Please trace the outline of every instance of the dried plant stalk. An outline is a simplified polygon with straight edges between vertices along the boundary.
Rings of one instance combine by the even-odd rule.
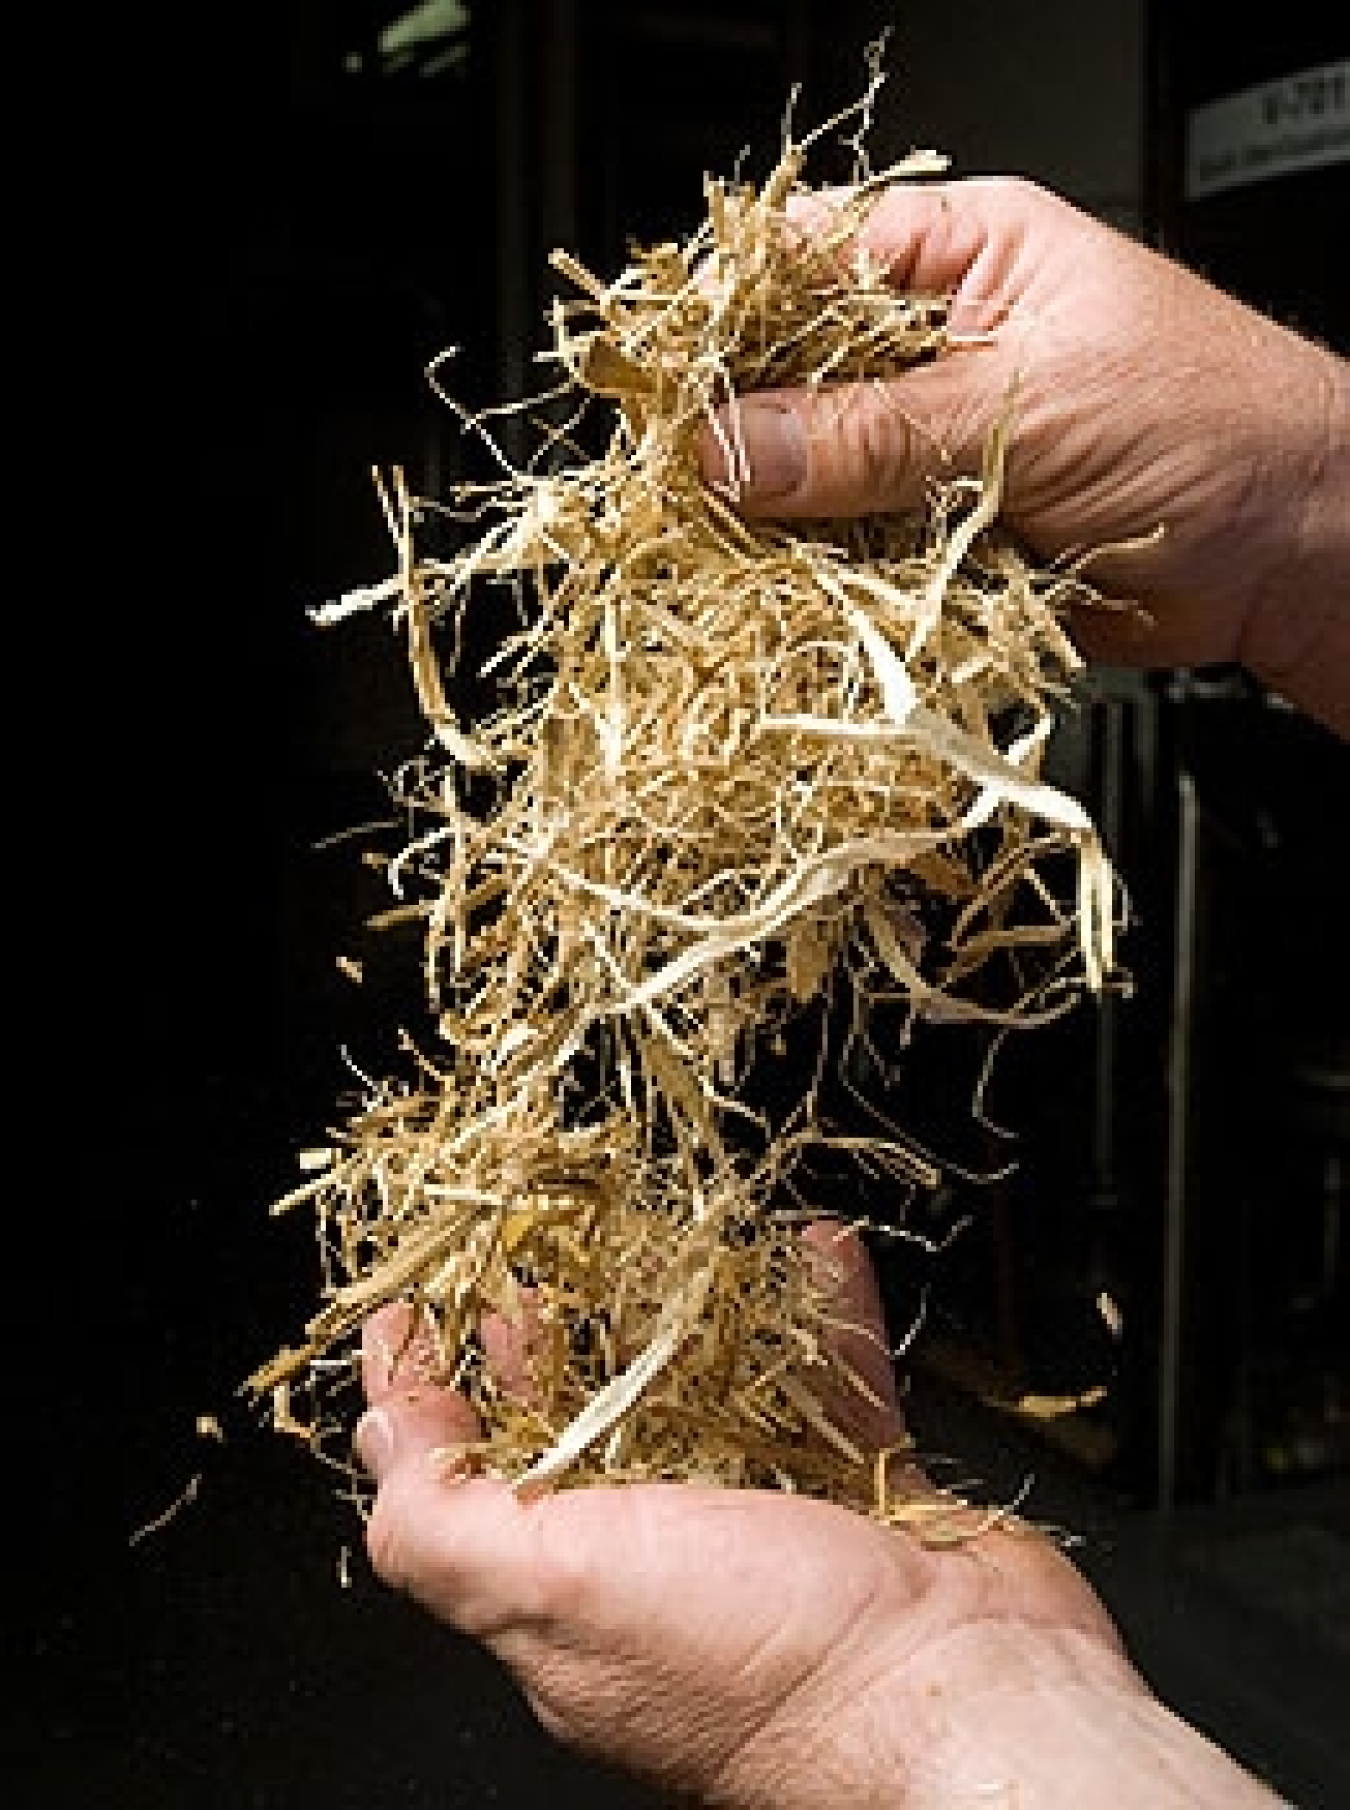
[[[254,1374],[254,1392],[325,1394],[367,1315],[393,1298],[411,1301],[435,1377],[466,1390],[483,1422],[477,1460],[527,1488],[599,1477],[690,1477],[808,1490],[896,1519],[909,1512],[865,1435],[867,1385],[836,1353],[828,1266],[800,1240],[802,1157],[833,1134],[819,1121],[815,1071],[772,1125],[744,1086],[768,1043],[849,969],[863,1020],[873,995],[928,1016],[1022,1026],[1043,1022],[1112,976],[1112,876],[1088,813],[1037,775],[1040,756],[1079,665],[1060,618],[1082,581],[1028,564],[998,518],[1007,426],[993,435],[982,477],[934,485],[921,511],[851,523],[746,521],[700,477],[699,437],[720,432],[730,470],[745,476],[738,399],[764,385],[866,382],[947,353],[947,298],[900,294],[857,248],[858,227],[887,184],[942,167],[926,155],[872,177],[809,238],[793,220],[809,140],[789,146],[763,188],[708,181],[704,223],[686,242],[644,250],[609,284],[561,252],[553,262],[579,293],[552,311],[553,350],[572,424],[546,430],[530,464],[442,499],[413,498],[398,471],[380,488],[398,557],[395,575],[316,613],[323,624],[383,606],[401,623],[434,750],[397,777],[417,830],[388,871],[397,915],[421,920],[434,1033],[401,1079],[373,1082],[304,1185],[279,1204],[316,1210],[326,1262],[325,1296],[300,1342]],[[467,613],[507,605],[510,619],[487,666],[501,704],[470,724],[455,715],[451,666]],[[900,1135],[844,1137],[903,1186],[933,1186],[933,1163]],[[484,1361],[484,1324],[496,1317],[517,1327],[525,1366],[509,1387]],[[977,985],[993,962],[1042,954],[1036,981],[991,1002]],[[423,555],[420,538],[452,517],[470,525],[455,557]],[[598,457],[576,449],[583,413],[602,410],[608,435]],[[1077,890],[1061,902],[1046,873],[1068,854]]]

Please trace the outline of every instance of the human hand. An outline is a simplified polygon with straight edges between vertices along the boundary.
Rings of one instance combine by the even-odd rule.
[[[996,178],[892,187],[867,217],[858,242],[906,293],[949,294],[952,347],[934,361],[888,381],[761,393],[738,403],[751,480],[735,499],[749,515],[834,517],[914,507],[931,477],[978,473],[990,431],[1014,404],[1002,515],[1037,557],[1105,548],[1086,573],[1104,592],[1142,604],[1145,614],[1083,609],[1072,625],[1086,654],[1122,664],[1158,666],[1236,661],[1344,734],[1350,731],[1350,366],[1175,264],[1030,182]],[[711,431],[702,448],[705,475],[722,483],[726,464]],[[803,231],[831,204],[828,193],[800,203]]]
[[[462,1397],[418,1381],[419,1351],[403,1309],[381,1313],[366,1329],[364,1379],[371,1405],[358,1430],[358,1448],[378,1487],[367,1538],[374,1569],[442,1619],[488,1645],[515,1675],[544,1726],[559,1737],[709,1803],[742,1806],[944,1805],[996,1801],[1005,1789],[1034,1804],[1264,1802],[1266,1794],[1153,1700],[1124,1657],[1106,1615],[1070,1563],[1037,1533],[1002,1530],[941,1550],[840,1507],[779,1493],[672,1484],[591,1486],[524,1501],[502,1480],[451,1473],[436,1453],[475,1438],[478,1425]],[[884,1392],[888,1375],[871,1266],[857,1247],[843,1261],[839,1318],[861,1322],[847,1354]],[[498,1372],[519,1374],[519,1351],[505,1326],[484,1332]],[[900,1432],[893,1394],[886,1412],[855,1432],[880,1446]]]

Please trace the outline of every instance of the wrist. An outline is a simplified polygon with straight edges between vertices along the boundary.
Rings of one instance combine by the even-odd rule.
[[[1287,386],[1290,420],[1287,439],[1279,451],[1281,482],[1263,528],[1272,551],[1265,581],[1247,623],[1240,655],[1245,665],[1265,686],[1344,736],[1350,736],[1350,363],[1311,343],[1300,345],[1303,365],[1300,382]]]
[[[883,1588],[873,1611],[743,1739],[722,1768],[707,1801],[721,1810],[818,1810],[823,1803],[843,1809],[917,1806],[945,1802],[939,1790],[927,1797],[916,1795],[914,1774],[932,1772],[924,1756],[928,1725],[913,1680],[916,1655],[941,1643],[945,1623],[938,1593],[923,1592],[886,1606]]]
[[[1147,1804],[1155,1810],[1194,1810],[1195,1805],[1223,1805],[1225,1810],[1267,1810],[1280,1800],[1231,1757],[1159,1700],[1120,1653],[1105,1652],[1088,1636],[1057,1639],[1038,1656],[1022,1638],[1013,1637],[1012,1662],[992,1687],[962,1688],[955,1677],[947,1691],[943,1725],[930,1731],[929,1776],[916,1775],[911,1796],[894,1800],[906,1810],[932,1810],[965,1804],[1014,1802],[1031,1810],[1074,1810],[1088,1804]],[[991,1656],[1008,1634],[996,1626],[971,1633],[981,1649],[973,1661],[979,1677],[989,1677]]]
[[[836,1809],[903,1810],[942,1801],[941,1793],[926,1799],[914,1795],[907,1745],[900,1737],[908,1710],[903,1692],[883,1684],[823,1715],[794,1701],[740,1749],[721,1774],[706,1801],[717,1810],[817,1810],[826,1803]]]

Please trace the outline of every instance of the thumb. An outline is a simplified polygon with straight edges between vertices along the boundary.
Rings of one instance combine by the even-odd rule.
[[[378,1485],[407,1461],[420,1459],[441,1449],[472,1443],[482,1432],[477,1417],[465,1396],[435,1380],[434,1352],[424,1326],[419,1325],[406,1305],[396,1302],[377,1311],[363,1327],[361,1360],[362,1386],[369,1405],[354,1429],[354,1445],[362,1464]]]
[[[400,1467],[433,1459],[435,1455],[473,1444],[481,1435],[480,1423],[466,1399],[451,1390],[422,1384],[394,1392],[365,1410],[354,1429],[354,1444],[361,1463],[377,1485],[384,1482]]]
[[[754,393],[723,407],[716,425],[705,428],[699,455],[705,481],[722,491],[747,516],[839,518],[913,508],[921,502],[930,481],[978,473],[987,440],[1006,405],[1012,374],[996,342],[955,344],[932,363],[895,378]]]

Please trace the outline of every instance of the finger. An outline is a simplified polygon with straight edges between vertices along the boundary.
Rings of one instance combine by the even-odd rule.
[[[1009,209],[1020,205],[1025,192],[974,180],[936,185],[896,185],[885,192],[861,225],[857,242],[885,272],[889,282],[900,294],[949,297],[948,324],[953,336],[987,333],[1003,318],[1018,238]]]
[[[536,1290],[522,1286],[519,1292],[519,1314],[513,1318],[501,1313],[485,1314],[479,1327],[487,1366],[497,1385],[507,1394],[523,1400],[537,1399],[539,1392],[532,1364],[544,1334],[536,1302]]]
[[[408,1303],[394,1302],[380,1308],[367,1319],[362,1328],[361,1357],[362,1385],[368,1401],[374,1403],[411,1385],[427,1381],[434,1372],[435,1352],[429,1328],[418,1320]]]
[[[1002,235],[988,204],[988,187],[976,180],[941,184],[897,184],[888,188],[863,216],[849,242],[854,251],[863,251],[898,293],[950,299],[950,325],[957,334],[983,330],[989,323],[988,299],[995,275],[993,255]],[[828,229],[849,197],[848,189],[822,190],[789,202],[789,216],[808,234],[820,235]]]
[[[461,1394],[434,1382],[435,1350],[428,1332],[405,1303],[382,1308],[365,1323],[362,1336],[362,1383],[369,1407],[355,1428],[354,1442],[359,1459],[378,1484],[399,1464],[474,1441],[480,1432],[477,1416]]]
[[[935,361],[897,378],[752,393],[721,409],[717,432],[709,425],[699,445],[703,476],[749,517],[838,518],[911,509],[921,502],[931,481],[978,473],[989,436],[1006,408],[1013,369],[999,344],[972,344],[949,348]],[[743,452],[739,473],[732,474],[725,451],[729,445]]]
[[[853,1228],[831,1221],[816,1221],[807,1227],[802,1236],[819,1285],[825,1294],[834,1330],[835,1346],[878,1394],[894,1407],[897,1398],[894,1370],[887,1340],[883,1305],[875,1268],[859,1234]]]
[[[834,1418],[871,1448],[901,1444],[906,1434],[899,1406],[895,1371],[887,1336],[879,1285],[871,1259],[856,1230],[832,1221],[818,1221],[805,1228],[802,1237],[815,1280],[824,1297],[831,1349],[858,1381],[852,1386],[846,1377],[830,1390],[828,1408]]]
[[[455,1390],[423,1384],[389,1395],[367,1409],[357,1423],[353,1440],[359,1459],[377,1485],[383,1486],[389,1477],[405,1465],[426,1469],[430,1475],[451,1475],[459,1450],[476,1442],[482,1431],[477,1417],[467,1400]]]

